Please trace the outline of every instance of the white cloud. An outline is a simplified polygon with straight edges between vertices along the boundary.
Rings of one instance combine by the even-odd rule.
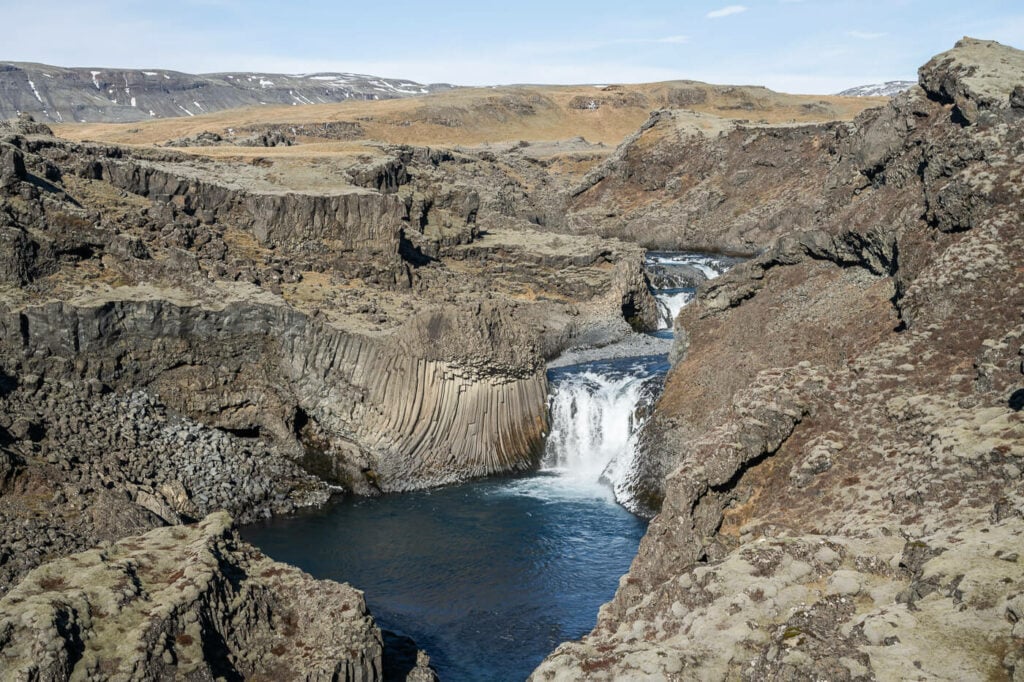
[[[745,12],[748,8],[742,5],[731,5],[709,12],[706,16],[707,18],[714,19],[721,18]]]
[[[850,37],[862,40],[875,40],[886,36],[887,34],[883,32],[867,32],[854,30],[847,33]]]

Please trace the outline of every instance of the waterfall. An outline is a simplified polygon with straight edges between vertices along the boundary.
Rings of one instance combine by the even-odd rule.
[[[610,378],[590,372],[585,372],[567,378],[554,387],[550,400],[552,422],[555,426],[548,438],[546,457],[547,467],[568,476],[591,482],[607,480],[609,466],[622,453],[630,449],[634,432],[635,410],[643,381],[633,377]]]
[[[551,431],[547,438],[542,468],[575,485],[610,488],[618,501],[627,507],[632,507],[628,482],[633,473],[639,433],[661,391],[669,366],[666,345],[652,349],[650,344],[634,346],[654,355],[621,354],[614,344],[601,350],[601,359],[549,368]],[[662,317],[661,329],[670,330],[679,311],[694,298],[697,286],[718,276],[734,264],[738,259],[701,254],[652,252],[647,257],[647,270]],[[658,343],[670,344],[671,334],[655,334]],[[622,345],[629,346],[628,338]]]
[[[663,290],[656,295],[656,301],[661,315],[661,319],[658,330],[672,329],[676,317],[685,305],[689,303],[695,296],[695,290],[688,288],[676,289]]]
[[[553,371],[550,404],[552,430],[547,439],[543,468],[579,485],[603,485],[612,489],[620,502],[624,502],[626,476],[632,469],[638,433],[660,391],[664,373],[668,369],[662,355],[587,363]]]

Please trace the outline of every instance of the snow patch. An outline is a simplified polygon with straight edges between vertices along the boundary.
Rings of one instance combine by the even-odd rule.
[[[916,81],[899,81],[889,81],[884,83],[859,86],[842,91],[837,94],[840,96],[867,97],[892,97],[903,92],[916,84]]]
[[[159,75],[158,72],[145,71],[141,72],[146,76],[155,76]]]
[[[90,71],[91,77],[94,84],[97,90],[101,90],[101,86],[96,76],[102,73],[101,71]]]
[[[33,93],[37,100],[41,103],[43,103],[43,100],[40,95],[33,81],[29,78],[28,82]]]
[[[130,104],[133,107],[137,107],[137,104],[135,96],[131,97]]]

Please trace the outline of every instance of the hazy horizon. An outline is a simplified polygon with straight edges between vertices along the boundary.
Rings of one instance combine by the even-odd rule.
[[[398,0],[383,17],[373,6],[328,4],[317,0],[299,9],[278,7],[275,3],[234,0],[185,0],[172,8],[127,0],[79,3],[50,2],[46,13],[24,3],[0,2],[0,8],[18,30],[7,37],[3,59],[71,67],[167,69],[192,73],[245,72],[307,73],[337,71],[460,85],[556,84],[663,81],[685,79],[727,84],[762,85],[785,92],[825,94],[864,84],[916,78],[916,68],[966,35],[1021,46],[1024,42],[1024,9],[1011,2],[984,0],[967,5],[947,1],[908,0],[849,2],[818,0],[780,0],[674,3],[663,0],[635,1],[628,10],[615,2],[563,3],[559,6],[527,0],[514,5],[482,6],[451,3],[429,5]]]

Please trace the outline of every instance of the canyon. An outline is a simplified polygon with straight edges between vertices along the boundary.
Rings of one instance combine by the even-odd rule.
[[[537,470],[550,433],[549,364],[563,356],[634,342],[663,323],[648,249],[713,252],[735,257],[721,277],[695,276],[696,296],[676,316],[664,390],[641,421],[630,469],[615,491],[652,520],[633,564],[591,633],[550,653],[530,679],[1023,679],[1024,576],[1019,557],[1024,529],[1024,235],[1024,52],[967,37],[922,67],[918,84],[888,99],[787,96],[761,89],[684,82],[635,86],[445,90],[419,98],[230,111],[182,119],[56,127],[23,116],[0,127],[0,666],[13,679],[381,679],[386,665],[383,637],[358,590],[273,561],[239,538],[233,526],[325,504],[334,494],[376,496]],[[409,679],[434,678],[423,654]]]

